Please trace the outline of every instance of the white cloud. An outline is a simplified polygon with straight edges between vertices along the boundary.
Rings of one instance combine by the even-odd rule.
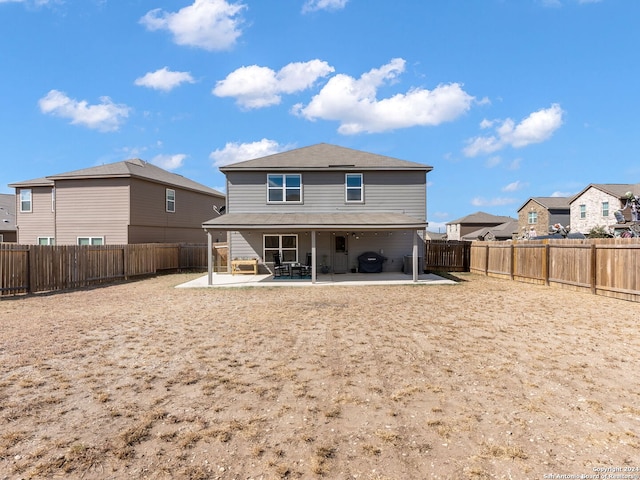
[[[512,198],[499,197],[491,199],[486,199],[482,197],[476,197],[471,200],[471,204],[474,206],[484,207],[491,206],[502,206],[512,204],[516,202],[516,200]]]
[[[187,155],[183,154],[177,154],[171,155],[165,154],[161,154],[154,157],[151,161],[151,163],[164,169],[169,171],[174,170],[181,167]]]
[[[278,104],[281,100],[281,94],[292,94],[311,87],[320,78],[328,75],[335,70],[326,62],[317,59],[306,62],[300,62],[290,63],[277,72],[269,68],[255,65],[240,68],[230,73],[224,80],[218,81],[211,94],[221,97],[234,97],[239,105],[248,109],[265,107]]]
[[[148,12],[140,21],[148,30],[168,30],[173,34],[174,40],[178,45],[194,46],[210,51],[227,49],[233,46],[241,33],[240,26],[243,20],[239,15],[247,6],[240,4],[231,4],[224,0],[194,0],[193,4],[183,8],[176,12],[166,12],[161,9],[155,9]]]
[[[273,140],[269,140],[265,138],[257,142],[243,144],[230,142],[226,144],[224,148],[213,151],[210,155],[210,159],[214,160],[214,166],[220,167],[230,164],[262,157],[282,152],[294,147],[291,145],[281,145],[277,142]]]
[[[507,192],[512,192],[520,190],[526,187],[528,185],[527,184],[520,181],[516,181],[509,184],[502,188],[502,191]]]
[[[405,61],[399,57],[378,69],[374,69],[364,74],[358,79],[342,74],[332,77],[306,107],[297,104],[293,112],[310,120],[320,119],[340,121],[338,132],[343,134],[374,133],[415,126],[433,126],[447,121],[451,121],[468,111],[474,98],[463,91],[458,83],[440,85],[432,90],[413,88],[405,94],[399,94],[380,100],[376,98],[378,88],[385,84],[394,82],[405,69]]]
[[[56,90],[51,90],[47,95],[38,101],[42,113],[49,114],[71,120],[71,124],[83,126],[101,131],[113,131],[118,130],[121,124],[129,115],[130,108],[126,105],[113,103],[109,97],[100,97],[101,103],[96,105],[90,105],[85,101],[79,101],[70,98],[63,92]]]
[[[349,0],[307,0],[304,5],[302,10],[304,14],[305,13],[322,10],[339,10],[344,8]]]
[[[509,118],[502,122],[495,130],[495,135],[475,137],[467,141],[467,145],[463,150],[466,156],[473,157],[478,155],[491,153],[502,149],[508,146],[515,148],[520,148],[531,144],[540,143],[550,138],[557,129],[562,125],[564,112],[558,104],[553,104],[550,108],[537,111],[532,113],[517,125]],[[490,124],[484,119],[480,128],[486,128]]]
[[[164,91],[167,92],[183,83],[195,83],[195,81],[189,72],[181,72],[171,71],[166,67],[155,71],[147,73],[143,76],[136,79],[134,83],[137,85]]]
[[[493,168],[497,166],[501,163],[502,160],[500,156],[495,156],[488,158],[484,165],[488,168]]]

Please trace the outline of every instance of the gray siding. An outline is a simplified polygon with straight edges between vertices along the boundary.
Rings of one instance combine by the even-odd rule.
[[[321,213],[330,211],[355,212],[393,211],[406,214],[419,219],[426,219],[426,175],[422,172],[401,171],[363,172],[354,171],[349,173],[363,173],[364,193],[365,203],[346,203],[345,198],[345,171],[334,172],[302,172],[303,194],[303,204],[268,204],[266,186],[267,172],[231,172],[227,174],[228,183],[229,213],[250,213],[289,212]]]
[[[383,267],[384,271],[393,272],[402,271],[405,256],[412,255],[413,247],[413,231],[373,232],[334,232],[322,231],[316,233],[316,240],[317,262],[318,268],[325,260],[328,265],[333,265],[333,248],[335,235],[347,235],[348,251],[348,268],[353,268],[357,266],[357,257],[364,252],[374,251],[384,255],[387,259]],[[260,264],[259,269],[261,273],[271,273],[272,259],[263,257],[263,232],[255,232],[231,232],[231,239],[232,251],[229,258],[258,258]],[[311,234],[307,231],[268,232],[270,233],[287,234],[298,234],[298,262],[305,262],[307,253],[311,253]],[[419,257],[424,254],[424,244],[420,240],[419,245]]]
[[[22,244],[37,244],[37,237],[55,237],[55,224],[54,213],[52,210],[52,187],[32,187],[32,212],[20,212],[20,192],[21,188],[16,188],[16,224],[18,228],[17,241]]]

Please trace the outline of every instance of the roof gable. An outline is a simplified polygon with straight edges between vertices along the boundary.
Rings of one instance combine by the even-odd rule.
[[[385,156],[324,143],[314,145],[296,149],[251,160],[231,164],[220,168],[222,172],[234,171],[267,170],[273,171],[282,170],[294,170],[298,171],[307,170],[333,169],[339,170],[414,170],[428,172],[434,167],[419,163],[401,160]]]
[[[544,208],[549,210],[556,209],[566,209],[568,212],[570,208],[570,202],[573,197],[531,197],[519,208],[517,210],[518,212],[524,208],[529,202],[533,201],[539,204]]]
[[[480,224],[484,225],[489,224],[493,224],[498,225],[515,219],[511,217],[507,216],[498,216],[483,212],[480,211],[461,218],[447,223],[447,225],[460,224]]]
[[[96,166],[55,175],[48,176],[45,178],[11,184],[13,187],[34,185],[37,184],[46,184],[53,185],[56,180],[73,180],[99,178],[137,178],[166,185],[209,194],[224,197],[223,193],[182,176],[165,170],[152,164],[139,159],[128,160]]]
[[[590,184],[577,194],[571,199],[570,203],[572,203],[590,189],[593,188],[620,199],[624,198],[626,193],[630,191],[637,195],[640,194],[640,184]]]

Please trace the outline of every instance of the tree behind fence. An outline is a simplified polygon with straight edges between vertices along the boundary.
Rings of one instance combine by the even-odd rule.
[[[87,246],[51,246],[6,244],[0,244],[0,295],[11,295],[77,288],[122,280],[144,275],[151,275],[164,271],[176,271],[190,269],[205,270],[208,262],[207,245],[195,244],[146,244]],[[226,268],[226,244],[215,244],[212,253],[215,267]]]

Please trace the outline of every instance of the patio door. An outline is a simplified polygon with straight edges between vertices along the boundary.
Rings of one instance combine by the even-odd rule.
[[[346,273],[348,268],[348,235],[336,234],[334,238],[333,272],[337,274]]]

